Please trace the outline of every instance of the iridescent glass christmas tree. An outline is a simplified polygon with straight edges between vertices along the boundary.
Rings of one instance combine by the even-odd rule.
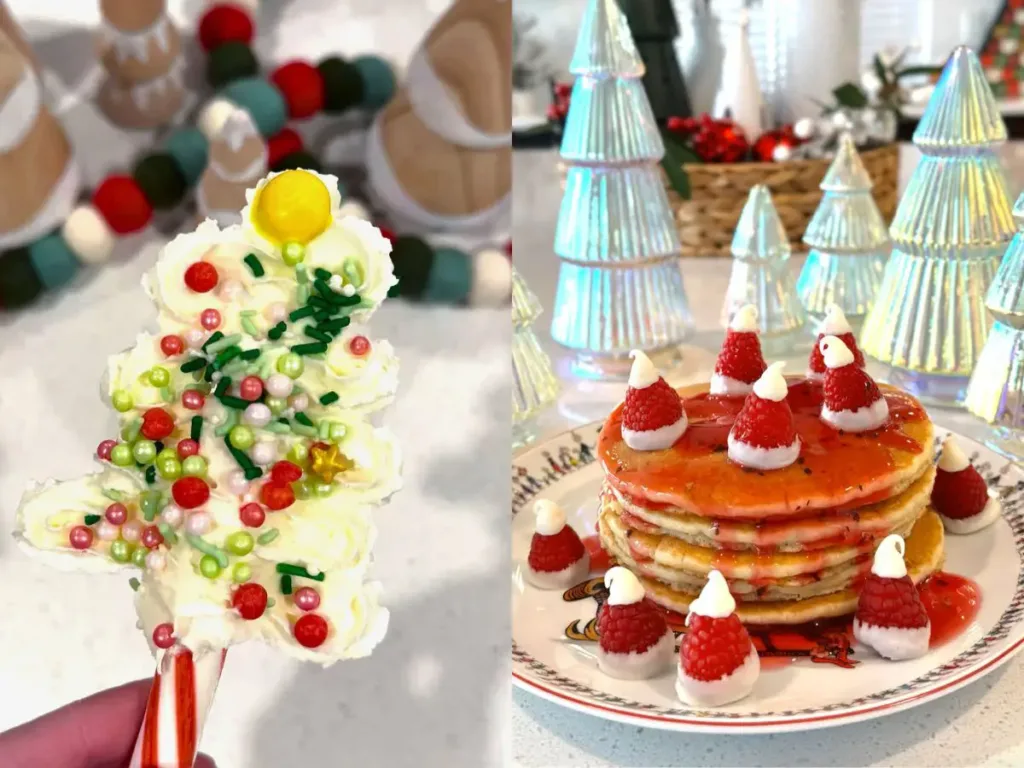
[[[641,80],[645,71],[624,17],[614,0],[589,0],[569,69],[576,77],[560,153],[568,169],[553,249],[561,261],[552,325],[552,338],[575,353],[575,369],[578,374],[600,378],[616,378],[628,376],[630,349],[640,349],[667,365],[692,325],[679,264],[680,244],[659,165],[665,149]]]
[[[811,248],[797,282],[797,292],[803,305],[813,320],[820,323],[830,303],[838,305],[854,328],[859,328],[878,290],[889,253],[889,242],[887,229],[871,193],[872,182],[849,134],[841,136],[836,156],[819,186],[824,194],[803,236],[803,242]]]
[[[540,412],[554,403],[559,391],[558,381],[552,369],[551,361],[541,348],[532,326],[542,311],[539,301],[513,267],[512,274],[512,323],[513,327],[512,350],[513,389],[512,402],[512,440],[514,449],[527,444],[534,436],[534,419]]]
[[[757,307],[762,348],[766,356],[783,356],[791,353],[800,346],[810,344],[805,337],[807,314],[799,299],[789,261],[791,252],[788,238],[766,185],[756,185],[751,190],[737,225],[731,247],[733,264],[722,313],[722,324],[727,327],[736,311],[749,303]]]
[[[884,378],[932,403],[950,404],[962,401],[969,378],[986,340],[991,322],[985,307],[985,296],[1014,228],[1006,183],[996,155],[997,147],[1006,140],[1006,129],[977,57],[967,47],[956,48],[946,65],[912,139],[923,155],[909,182],[890,229],[893,247],[877,297],[865,321],[860,340],[862,351],[887,366]]]
[[[987,442],[1002,453],[1018,460],[1024,458],[1024,231],[1018,231],[1011,241],[986,297],[986,305],[995,321],[972,374],[965,398],[965,406],[972,413],[993,425],[994,431]],[[1013,214],[1019,228],[1024,229],[1024,193],[1014,205]]]

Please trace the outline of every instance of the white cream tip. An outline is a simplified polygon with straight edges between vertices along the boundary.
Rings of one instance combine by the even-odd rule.
[[[656,383],[660,379],[660,374],[645,353],[639,350],[632,350],[630,356],[633,360],[628,382],[629,387],[636,389],[642,389],[650,386]]]
[[[970,466],[970,461],[952,434],[949,434],[943,442],[941,453],[938,463],[938,469],[947,472],[958,472],[963,470]]]
[[[640,602],[645,596],[644,588],[632,572],[621,566],[615,566],[607,571],[604,578],[604,583],[609,592],[608,605],[630,605]]]
[[[534,505],[534,511],[536,520],[535,529],[537,533],[547,536],[554,535],[560,532],[566,526],[566,517],[561,507],[549,499],[540,499]]]
[[[738,332],[756,332],[759,330],[758,325],[758,313],[755,306],[748,304],[740,308],[735,314],[729,326],[730,330]]]
[[[842,340],[833,335],[826,335],[819,343],[819,348],[823,356],[826,367],[830,369],[840,368],[853,363],[855,358],[853,354]]]
[[[842,310],[838,305],[833,303],[828,305],[826,309],[826,314],[821,327],[821,333],[828,335],[832,335],[837,336],[852,332],[852,328],[849,324]]]
[[[908,576],[904,558],[905,548],[904,539],[898,534],[891,534],[882,540],[875,552],[872,568],[872,573],[881,578],[893,578],[898,579]]]
[[[736,603],[722,574],[716,570],[712,570],[708,575],[707,581],[697,599],[691,602],[687,618],[687,625],[689,621],[689,616],[694,614],[710,618],[725,618],[731,615],[736,609]]]
[[[785,364],[784,360],[771,364],[754,384],[753,389],[754,394],[761,399],[779,402],[786,398],[788,391],[788,386],[782,373]]]

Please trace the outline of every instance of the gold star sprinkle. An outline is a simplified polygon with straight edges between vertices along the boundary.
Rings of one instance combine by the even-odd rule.
[[[341,452],[338,446],[334,444],[328,446],[317,444],[310,448],[311,470],[323,481],[329,483],[333,482],[337,474],[347,471],[353,468],[355,464],[351,459]]]

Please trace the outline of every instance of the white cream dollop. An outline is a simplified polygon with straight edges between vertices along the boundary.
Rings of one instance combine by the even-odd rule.
[[[645,353],[639,350],[632,350],[630,356],[633,360],[628,381],[628,387],[635,389],[644,389],[654,384],[659,380],[660,376],[659,372]]]
[[[897,534],[891,534],[882,540],[875,552],[871,572],[878,577],[899,579],[908,575],[904,558],[905,546],[903,537]]]
[[[852,329],[845,315],[839,305],[832,303],[826,307],[826,314],[819,332],[825,335],[839,336],[847,333],[851,333]]]
[[[753,385],[753,393],[761,399],[776,402],[780,402],[786,398],[788,393],[788,386],[782,372],[785,366],[784,360],[770,364],[762,375]]]
[[[943,441],[941,453],[937,466],[939,470],[947,472],[958,472],[970,467],[970,462],[968,458],[953,435],[949,434]]]
[[[635,574],[621,566],[615,566],[607,571],[604,578],[604,584],[610,592],[606,602],[610,605],[630,605],[640,602],[645,597],[645,591]]]
[[[535,525],[536,532],[544,536],[550,536],[558,533],[566,526],[566,517],[561,507],[554,502],[547,499],[541,499],[534,503]]]
[[[708,575],[707,580],[698,597],[690,603],[686,622],[688,626],[690,615],[697,615],[710,618],[726,618],[736,611],[736,602],[730,592],[724,576],[717,570],[712,570]]]
[[[819,344],[819,348],[823,356],[824,362],[827,368],[832,369],[840,368],[853,363],[855,359],[853,354],[842,340],[833,335],[829,335],[822,338]]]
[[[752,303],[741,307],[735,314],[729,326],[729,329],[736,332],[758,332],[758,313],[756,308]]]

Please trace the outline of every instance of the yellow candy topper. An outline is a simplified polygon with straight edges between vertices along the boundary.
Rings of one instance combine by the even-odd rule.
[[[316,175],[304,170],[287,170],[270,179],[259,191],[253,203],[251,219],[259,234],[279,247],[288,242],[294,242],[304,246],[324,232],[332,222],[330,192]]]

